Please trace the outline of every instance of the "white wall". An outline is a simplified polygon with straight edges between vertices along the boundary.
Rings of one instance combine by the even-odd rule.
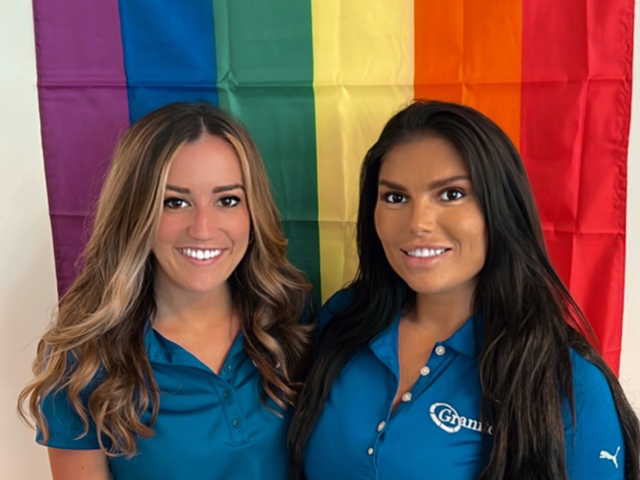
[[[56,303],[55,279],[51,235],[49,225],[39,125],[31,2],[0,0],[0,182],[0,451],[0,479],[22,480],[50,478],[44,449],[33,443],[34,433],[18,420],[15,411],[15,403],[19,390],[30,377],[30,364],[34,356],[36,340],[43,331]],[[635,408],[640,413],[640,251],[640,129],[640,95],[634,94],[629,159],[627,266],[622,364],[620,374],[621,381]],[[635,48],[634,75],[640,82],[640,48]],[[636,46],[640,45],[640,37],[636,28]]]
[[[56,303],[56,291],[52,240],[48,217],[37,99],[32,10],[30,1],[0,0],[0,111],[0,397],[0,478],[10,480],[50,479],[45,449],[34,445],[34,433],[18,420],[15,412],[17,395],[30,376],[30,366],[35,354],[36,340],[42,333]]]
[[[640,260],[640,87],[640,22],[636,14],[634,37],[634,55],[633,68],[634,86],[632,100],[632,112],[628,164],[627,230],[626,254],[625,299],[623,323],[623,334],[621,364],[619,376],[622,385],[636,412],[640,413]]]

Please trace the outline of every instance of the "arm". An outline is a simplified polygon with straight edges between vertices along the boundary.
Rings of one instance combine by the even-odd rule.
[[[107,457],[102,450],[70,450],[54,448],[48,448],[49,459],[53,480],[110,480],[111,476],[109,470]]]

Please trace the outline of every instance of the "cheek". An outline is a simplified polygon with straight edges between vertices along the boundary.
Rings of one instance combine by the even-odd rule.
[[[246,207],[245,208],[239,209],[233,219],[233,224],[232,226],[234,234],[238,241],[243,240],[247,242],[249,238],[250,234],[251,226],[251,220],[250,215]]]
[[[386,248],[386,244],[390,241],[390,235],[393,231],[392,222],[392,217],[382,208],[375,207],[374,216],[375,229],[378,236],[384,247]]]
[[[155,243],[156,244],[166,241],[171,241],[180,227],[178,218],[169,216],[164,214],[161,218],[156,236]]]
[[[463,231],[470,248],[473,252],[475,257],[482,261],[483,265],[486,256],[488,239],[485,222],[480,212],[473,212],[473,214],[467,216],[458,223],[459,228]]]
[[[387,223],[384,214],[377,209],[376,209],[374,217],[375,230],[379,240],[381,244],[386,257],[388,257],[388,245],[389,239],[387,233]]]

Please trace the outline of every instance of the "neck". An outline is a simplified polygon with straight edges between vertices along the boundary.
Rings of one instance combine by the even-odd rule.
[[[404,318],[414,323],[422,328],[439,341],[447,339],[454,333],[470,318],[473,313],[473,290],[472,292],[431,295],[417,293],[415,305],[412,309]]]
[[[153,320],[156,326],[171,324],[176,327],[182,325],[194,331],[201,331],[212,328],[230,327],[233,322],[233,306],[229,284],[225,283],[212,292],[205,294],[196,293],[184,290],[174,286],[169,286],[160,281],[156,281],[154,288],[156,303],[156,309]]]

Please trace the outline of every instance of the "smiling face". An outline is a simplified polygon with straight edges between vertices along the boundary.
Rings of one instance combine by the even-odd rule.
[[[484,264],[487,250],[487,237],[484,218],[472,184],[469,171],[461,155],[448,141],[438,137],[430,136],[400,144],[392,148],[384,157],[380,168],[377,203],[375,210],[375,226],[387,258],[394,271],[418,294],[431,295],[448,295],[466,302],[472,297],[477,281],[477,277]]]
[[[248,210],[240,161],[231,145],[221,138],[206,134],[195,142],[184,145],[176,152],[169,170],[164,201],[163,211],[153,249],[158,265],[155,284],[156,291],[169,292],[172,296],[191,293],[208,294],[216,292],[228,279],[243,258],[248,248],[250,229],[250,216]]]

